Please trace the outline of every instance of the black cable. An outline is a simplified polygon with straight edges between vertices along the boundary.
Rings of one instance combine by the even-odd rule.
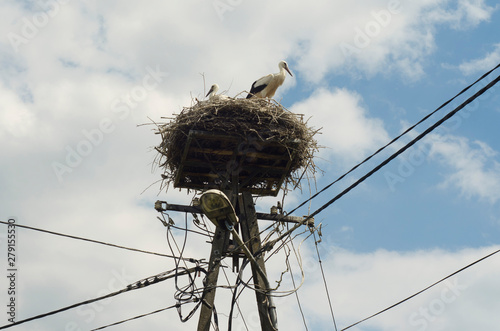
[[[197,303],[194,307],[188,314],[185,318],[182,315],[182,310],[180,305],[176,308],[179,315],[181,322],[186,322],[192,317],[199,307],[201,305],[202,299],[199,299],[196,295],[197,289],[195,283],[195,278],[188,272],[189,280],[188,284],[181,288],[180,288],[178,284],[178,279],[175,275],[175,287],[177,291],[174,296],[178,303],[182,303],[195,300],[196,299]],[[181,260],[186,246],[187,240],[187,212],[185,215],[185,229],[181,229],[184,231],[184,236],[182,248],[180,250],[175,239],[172,234],[172,239],[176,247],[179,252],[179,258],[174,259],[176,271],[180,270],[179,264]],[[171,229],[168,226],[167,233],[167,242],[172,254],[175,254],[169,238],[170,238]]]
[[[301,221],[297,223],[289,230],[273,241],[267,243],[263,246],[263,250],[271,250],[274,244],[307,222],[357,186],[401,154],[438,127],[485,92],[500,81],[500,76],[497,77],[453,110],[448,113],[443,117],[393,154],[378,165],[344,190]],[[495,69],[499,67],[499,64]]]
[[[4,329],[19,325],[24,323],[30,321],[46,317],[52,315],[74,308],[112,297],[122,293],[141,288],[158,283],[177,276],[177,272],[173,275],[169,275],[176,269],[165,272],[143,279],[129,285],[123,289],[118,291],[114,292],[92,299],[70,305],[59,309],[35,316],[22,320],[6,325],[0,327],[0,329]],[[197,266],[190,269],[182,271],[182,275],[190,273],[190,272],[203,271],[205,272],[203,268]]]
[[[298,294],[298,290],[294,292],[297,302],[298,306],[304,325],[306,331],[308,331],[307,323],[305,317],[300,300]],[[293,288],[297,288],[293,274],[293,271],[291,270],[291,266],[289,261],[287,259],[286,264],[287,262],[287,266],[290,270],[290,274],[292,282]],[[291,242],[293,246],[293,241],[291,241]]]
[[[208,232],[206,233],[205,233],[190,229],[186,229],[176,226],[167,213],[168,220],[169,221],[165,220],[165,214],[164,212],[160,212],[163,219],[162,221],[162,219],[158,217],[162,223],[165,227],[173,228],[179,230],[186,231],[205,236],[211,237],[211,235],[209,231],[197,225],[196,221],[200,222],[197,218],[196,214],[191,214],[194,216],[195,222],[193,222],[197,228],[198,228],[203,231]]]
[[[434,114],[446,106],[458,97],[464,93],[472,87],[491,73],[500,67],[500,63],[498,65],[489,71],[484,74],[474,82],[465,88],[453,97],[444,103],[435,110],[424,117],[418,122],[407,129],[402,133],[393,139],[388,143],[379,149],[364,160],[360,163],[355,166],[319,191],[286,214],[287,215],[291,214],[304,205],[308,202],[315,198],[333,185],[338,182],[344,178],[349,174],[378,154],[386,148],[394,143],[398,140]]]
[[[318,246],[318,241],[317,243],[315,232],[313,232],[313,233],[318,260],[320,267],[321,272],[325,288],[328,301],[331,315],[332,318],[335,331],[337,331],[337,327],[333,309],[331,300],[329,292],[325,275],[322,264],[322,262],[319,251]]]
[[[215,330],[215,331],[219,331],[220,330],[219,327],[218,316],[215,305],[214,305],[212,309],[213,315],[213,322]]]
[[[500,76],[496,78],[465,101],[438,121],[423,132],[385,160],[339,194],[318,209],[307,217],[307,219],[311,219],[333,203],[365,180],[390,162],[428,134],[434,130],[450,118],[493,86],[500,80]]]
[[[401,304],[422,293],[434,286],[461,272],[474,265],[500,252],[500,249],[499,249],[475,261],[460,269],[456,271],[436,282],[419,291],[412,295],[392,305],[376,313],[361,320],[342,329],[340,331],[346,330],[367,320],[372,318]]]
[[[192,281],[184,288],[179,288],[178,283],[178,279],[179,278],[175,277],[174,281],[177,292],[174,296],[175,299],[179,302],[183,300],[183,296],[194,280],[190,279]],[[176,270],[180,269],[179,268],[179,264],[183,254],[185,247],[187,239],[187,231],[184,231],[184,239],[182,249],[183,250],[179,249],[179,248],[172,234],[172,238],[176,247],[180,254],[178,260],[176,257],[174,260]],[[167,230],[167,242],[171,251],[171,253],[175,255],[175,254],[169,240],[169,234],[171,234],[171,231],[169,227]],[[192,297],[192,292],[191,294],[187,300],[191,299]],[[187,219],[186,221],[186,229],[187,227]]]
[[[179,304],[180,303],[164,308],[148,313],[140,315],[130,318],[117,322],[110,324],[94,329],[90,330],[91,331],[95,331],[104,329],[110,327],[118,325],[126,322],[144,317],[158,313],[169,309],[176,308]]]
[[[293,274],[293,270],[292,272],[290,261],[286,260],[287,265],[290,270],[290,274],[292,282],[293,288],[296,289],[295,294],[297,301],[299,309],[304,325],[306,331],[308,331],[308,329],[305,316],[303,312],[302,306],[299,299],[298,292],[298,291]],[[300,268],[301,270],[302,275],[303,273],[303,267],[301,262],[300,251],[298,254],[292,239],[290,242]]]
[[[41,232],[68,238],[90,242],[108,246],[128,250],[148,254],[171,258],[176,258],[175,256],[169,255],[153,252],[132,248],[118,245],[104,242],[92,239],[85,238],[66,234],[51,231],[33,227],[28,226],[15,223],[15,226],[18,227],[27,229]],[[185,260],[193,262],[197,260],[190,258],[185,258]],[[9,223],[0,220],[0,223],[8,225]]]
[[[241,317],[246,330],[248,331],[249,330],[242,312],[239,305],[238,301],[234,299],[235,297],[235,293],[237,290],[239,285],[237,279],[234,286],[231,286],[229,279],[225,270],[222,266],[222,270],[232,294],[231,309],[230,313],[229,318],[230,323],[232,323],[232,313],[235,304],[238,309],[239,315]],[[230,327],[229,325],[228,330],[230,331]]]
[[[232,319],[234,308],[234,306],[236,303],[243,290],[243,288],[237,295],[239,284],[240,286],[243,281],[241,277],[242,273],[242,271],[250,261],[246,258],[245,257],[240,268],[235,285],[234,292],[233,290],[232,297],[230,311],[228,321],[228,331],[232,331]]]
[[[179,230],[181,230],[194,233],[197,234],[211,238],[209,237],[212,237],[208,234],[197,231],[190,229],[184,229],[180,227],[178,227],[174,225],[168,225],[172,228]]]

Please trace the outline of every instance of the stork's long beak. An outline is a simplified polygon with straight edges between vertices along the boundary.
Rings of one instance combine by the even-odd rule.
[[[206,96],[207,97],[209,97],[207,96],[211,94],[209,93],[212,93],[214,89],[214,86],[212,86],[210,90],[208,92]]]
[[[285,70],[293,77],[292,73],[291,72],[288,67],[289,66],[285,66]]]

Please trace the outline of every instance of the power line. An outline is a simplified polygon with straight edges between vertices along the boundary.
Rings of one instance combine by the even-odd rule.
[[[196,294],[198,290],[195,284],[195,279],[189,275],[190,280],[188,284],[181,288],[179,288],[178,283],[178,278],[176,273],[174,282],[176,290],[174,297],[178,303],[190,302],[194,299],[197,299]],[[184,230],[184,238],[183,242],[182,249],[180,249],[173,235],[170,228],[167,228],[167,242],[172,254],[175,254],[172,245],[170,244],[169,235],[170,233],[172,235],[172,239],[179,253],[179,257],[174,260],[175,264],[176,270],[179,269],[179,264],[182,258],[187,241],[187,236],[188,232]],[[177,309],[181,322],[185,322],[191,318],[199,307],[202,301],[198,301],[198,302],[195,306],[188,314],[184,319],[182,316],[181,307],[180,305]],[[187,212],[185,215],[185,227],[187,230]],[[187,268],[186,262],[184,260],[183,262],[186,268]]]
[[[329,184],[296,207],[289,212],[285,213],[288,215],[292,213],[319,195],[344,178],[349,174],[365,163],[385,149],[394,143],[402,137],[411,131],[417,126],[426,120],[434,114],[446,106],[458,97],[464,93],[483,79],[491,73],[500,67],[500,63],[498,65],[489,71],[484,74],[474,82],[465,88],[453,97],[444,103],[436,109],[424,117],[416,123],[407,129],[388,143],[369,156],[364,160],[358,164]]]
[[[231,331],[232,325],[232,321],[233,317],[232,317],[234,309],[235,304],[237,308],[240,316],[241,316],[244,326],[247,331],[249,330],[238,301],[238,297],[236,296],[239,284],[240,284],[241,280],[241,278],[237,278],[234,288],[230,287],[230,288],[232,295],[231,306],[229,315],[228,320],[228,331]],[[230,283],[229,279],[225,270],[225,268],[222,268],[224,275],[229,286],[230,286]]]
[[[18,227],[27,229],[41,232],[49,234],[68,238],[72,239],[85,241],[94,243],[127,250],[148,254],[154,255],[171,258],[177,258],[175,256],[137,249],[100,241],[92,239],[75,236],[51,231],[33,227],[28,226],[15,223],[15,226]],[[197,262],[197,260],[190,258],[182,258],[185,260],[192,262]],[[4,221],[0,221],[1,224],[9,225],[9,223]]]
[[[174,308],[179,308],[181,304],[177,302],[177,304],[148,313],[140,315],[130,318],[117,322],[110,324],[94,329],[90,330],[93,331],[101,330],[103,329],[121,324],[130,321],[144,317],[158,313],[167,310]]]
[[[322,211],[362,182],[375,173],[409,148],[428,134],[434,130],[450,118],[493,86],[500,80],[500,76],[496,78],[465,101],[453,110],[451,111],[423,132],[385,160],[343,191],[336,196],[307,217],[309,219],[320,213]]]
[[[263,246],[263,250],[269,250],[280,240],[291,233],[314,217],[350,191],[386,165],[391,161],[404,152],[428,134],[434,130],[450,118],[493,86],[500,81],[500,76],[497,77],[457,107],[448,113],[443,117],[393,154],[379,164],[374,168],[359,179],[334,197],[311,214],[306,217],[301,221],[297,223],[290,229],[277,238],[269,242]],[[500,63],[496,68],[500,67]]]
[[[313,233],[318,260],[320,267],[327,297],[334,327],[335,331],[337,331],[337,327],[333,309],[331,300],[329,292],[325,275],[322,264],[322,262],[319,251],[318,246],[318,242],[316,239],[315,231]]]
[[[432,284],[410,296],[384,309],[355,323],[348,326],[339,331],[343,331],[348,329],[365,321],[383,313],[401,304],[422,293],[436,285],[459,273],[476,264],[500,252],[500,249],[499,249],[477,260],[458,270],[452,273],[438,281]]]
[[[102,296],[77,303],[52,311],[42,314],[38,315],[3,326],[0,326],[0,329],[4,329],[19,325],[30,321],[43,318],[74,308],[112,297],[122,293],[141,288],[161,282],[179,275],[183,275],[190,274],[194,272],[205,271],[202,267],[197,266],[192,268],[183,270],[184,271],[178,272],[176,269],[161,273],[138,281],[129,285],[123,289],[118,291],[107,294]],[[170,274],[176,271],[173,275]]]
[[[298,294],[298,291],[295,291],[295,295],[300,313],[304,324],[305,330],[308,331],[307,323],[306,320]],[[287,266],[290,270],[290,274],[292,282],[293,287],[296,288],[297,288],[294,277],[293,272],[291,268],[291,265],[288,259],[286,260]],[[290,242],[295,255],[297,255],[293,242],[293,240],[290,241]],[[301,267],[301,271],[303,272],[302,269]]]

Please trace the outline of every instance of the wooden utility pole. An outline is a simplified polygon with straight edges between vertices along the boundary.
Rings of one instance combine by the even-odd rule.
[[[243,241],[247,243],[247,248],[255,259],[258,266],[251,264],[253,278],[257,292],[255,290],[258,309],[261,325],[263,331],[277,331],[276,311],[275,307],[270,305],[270,301],[268,284],[263,255],[255,256],[255,254],[261,250],[261,243],[257,219],[252,197],[249,192],[244,192],[236,197],[233,193],[230,200],[235,202],[237,215],[239,219],[239,224],[242,233]],[[206,278],[202,304],[198,326],[198,331],[209,331],[214,302],[221,257],[227,248],[229,237],[229,231],[218,226],[213,240],[208,272]]]
[[[248,248],[254,257],[258,265],[266,275],[266,270],[264,261],[263,252],[256,257],[256,253],[261,251],[261,244],[260,233],[257,221],[256,213],[252,197],[249,192],[244,192],[239,197],[239,213],[240,223],[243,240],[248,246]],[[272,321],[276,316],[276,307],[271,307],[268,295],[270,290],[266,285],[267,281],[260,274],[257,269],[257,267],[252,264],[252,273],[256,289],[260,289],[255,291],[258,309],[261,325],[263,331],[270,331],[277,330],[277,320]]]
[[[200,316],[197,331],[210,331],[211,316],[214,311],[214,305],[217,282],[220,268],[220,263],[223,255],[228,248],[230,232],[221,226],[217,226],[215,232],[213,239],[207,274],[204,283],[204,289],[202,297],[203,299],[200,312]],[[235,200],[236,196],[229,191],[225,193],[232,202]]]
[[[229,239],[229,232],[221,227],[217,227],[213,239],[212,246],[207,275],[204,284],[203,300],[201,306],[200,316],[197,331],[210,331],[210,326],[211,318],[213,310],[215,297],[217,282],[222,254],[227,247]]]

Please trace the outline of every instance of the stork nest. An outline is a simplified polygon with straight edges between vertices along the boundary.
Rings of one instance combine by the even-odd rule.
[[[229,182],[235,167],[227,164],[236,161],[228,156],[239,154],[238,162],[254,162],[255,167],[262,168],[278,167],[284,171],[278,186],[273,188],[275,196],[280,188],[287,189],[289,184],[300,187],[300,182],[305,174],[314,176],[316,169],[313,159],[314,153],[319,149],[314,136],[319,130],[310,129],[303,120],[303,116],[292,113],[273,100],[255,98],[249,99],[230,99],[198,101],[192,107],[184,107],[182,111],[167,123],[156,123],[156,133],[161,135],[161,143],[155,148],[158,153],[155,162],[163,171],[163,187],[173,182],[175,187],[198,188],[209,185],[212,177],[213,183],[223,186],[224,178]],[[187,154],[198,160],[197,164],[205,163],[205,167],[212,170],[212,176],[202,179],[192,175],[186,175]],[[255,192],[262,188],[269,187],[269,178],[263,175],[247,180],[246,184]],[[186,151],[188,145],[198,152],[194,157]],[[277,163],[279,158],[285,160],[286,166]],[[194,142],[192,138],[193,134],[199,134]],[[217,173],[219,178],[214,178],[213,173]],[[235,149],[237,154],[228,152]],[[220,172],[227,169],[226,174]],[[233,141],[239,141],[235,146]],[[264,154],[264,159],[258,159]]]

